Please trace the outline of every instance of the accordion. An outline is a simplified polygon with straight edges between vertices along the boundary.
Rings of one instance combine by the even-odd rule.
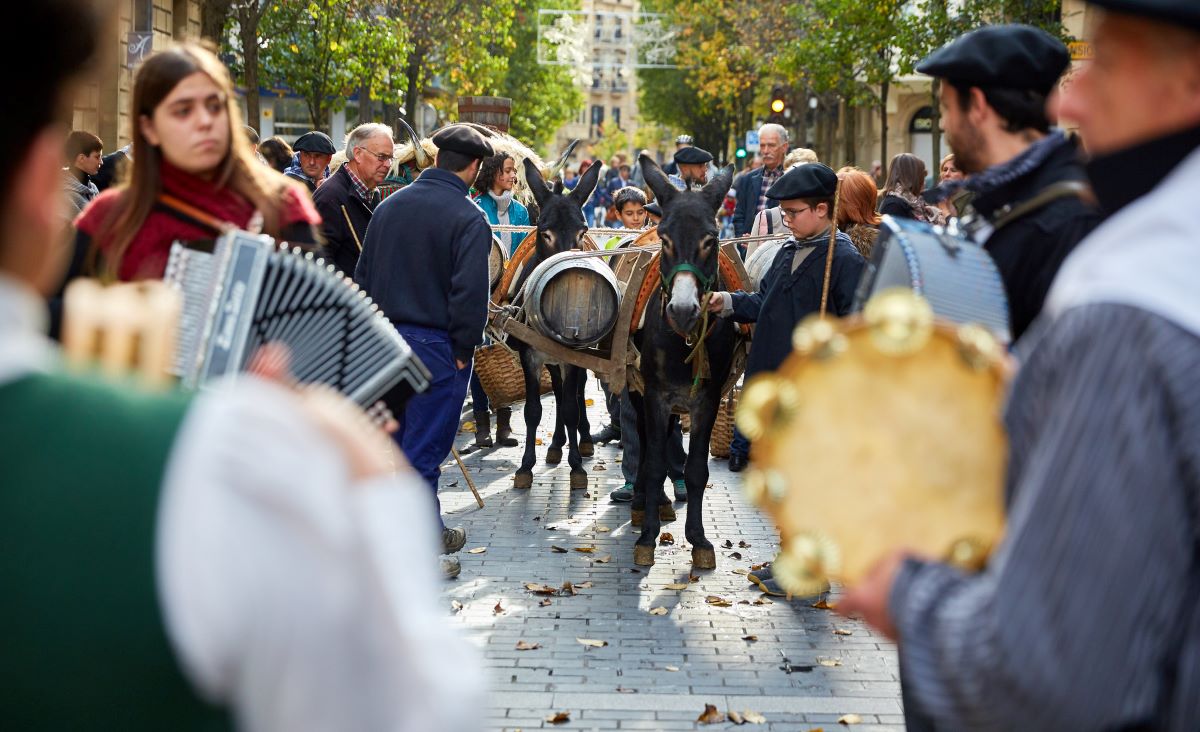
[[[390,407],[427,388],[430,374],[389,321],[357,286],[319,258],[266,237],[234,230],[211,242],[174,243],[164,279],[182,292],[183,303],[172,371],[189,388],[200,387],[213,378],[245,370],[249,360],[261,346],[274,341],[287,346],[291,353],[290,370],[299,382],[325,384],[367,407],[387,394]]]
[[[958,230],[954,222],[944,228],[921,222],[884,216],[873,252],[857,289],[853,309],[856,313],[877,293],[895,287],[909,289],[927,300],[938,318],[955,324],[975,323],[988,328],[999,342],[1007,344],[1011,341],[1008,303],[1002,279],[990,255]]]

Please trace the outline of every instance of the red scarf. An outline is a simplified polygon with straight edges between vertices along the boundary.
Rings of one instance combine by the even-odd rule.
[[[158,204],[150,213],[134,237],[121,260],[118,270],[119,280],[159,279],[164,275],[171,246],[175,240],[187,241],[213,238],[219,234],[210,228],[180,217]],[[237,192],[185,172],[163,161],[160,168],[163,192],[180,199],[220,220],[242,229],[248,226],[255,212],[254,205]],[[123,191],[110,189],[93,201],[76,222],[77,229],[94,237],[109,216],[115,214]],[[290,186],[285,189],[283,204],[280,211],[280,229],[295,222],[321,223],[308,195],[302,195]],[[112,242],[96,240],[95,244],[104,255],[110,254]]]

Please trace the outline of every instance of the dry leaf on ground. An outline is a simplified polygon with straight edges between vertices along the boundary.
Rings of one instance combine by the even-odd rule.
[[[758,605],[773,604],[773,602],[764,595],[752,602],[753,605]]]
[[[728,556],[736,560],[741,560],[743,555],[739,552],[733,552],[728,555]]]
[[[462,610],[464,606],[461,602],[457,600],[453,600],[451,604],[452,610],[457,613]]]
[[[715,705],[706,704],[704,712],[695,720],[699,723],[706,724],[715,724],[724,722],[726,719],[725,715],[721,714]]]
[[[557,589],[548,585],[542,585],[535,583],[526,583],[525,588],[532,593],[542,595],[553,595],[557,593]]]
[[[597,547],[593,546],[586,546],[584,547],[575,547],[574,551],[582,553],[594,553]]]
[[[729,607],[733,604],[728,600],[719,596],[714,595],[710,595],[706,597],[706,602],[711,605],[719,607]]]
[[[659,616],[667,615],[668,612],[667,608],[660,606],[661,607],[656,607],[649,610],[649,614]]]
[[[505,610],[502,606],[500,601],[497,602],[493,609],[493,613],[497,615],[501,614],[505,612]]]
[[[757,712],[748,710],[743,710],[742,715],[746,722],[753,724],[765,724],[767,721],[763,715]]]
[[[732,541],[727,539],[722,545],[722,548],[729,549],[733,547]]]
[[[738,543],[739,548],[750,548],[751,544],[743,540]]]
[[[597,563],[607,563],[611,562],[612,556],[610,555],[605,555],[605,556],[593,559]]]
[[[747,635],[742,637],[742,640],[752,642],[756,642],[759,638],[755,635]]]
[[[568,553],[567,549],[554,545],[552,545],[550,550],[554,553]]]
[[[567,581],[563,583],[561,590],[561,594],[573,596],[577,594],[576,590],[574,586],[571,582]]]
[[[553,602],[549,599],[547,598],[542,600],[538,603],[540,607],[541,606],[545,607],[546,606],[550,606]]]
[[[732,723],[739,725],[745,725],[745,720],[740,713],[739,713],[730,709],[727,713],[728,720]]]
[[[737,568],[730,571],[734,574],[743,575],[748,575],[749,570],[742,568]]]
[[[576,589],[591,589],[594,585],[592,581],[587,581],[576,585],[575,586]]]
[[[811,607],[818,609],[826,609],[831,610],[835,609],[836,605],[832,605],[828,603],[826,599],[821,599],[811,605]]]
[[[558,712],[552,715],[545,717],[545,721],[550,724],[562,724],[570,721],[570,712],[564,712]]]
[[[527,641],[523,640],[519,640],[515,646],[515,650],[520,651],[526,651],[535,650],[541,648],[540,643]]]
[[[822,666],[829,667],[837,667],[842,665],[841,659],[831,658],[818,658],[817,663]]]
[[[841,628],[836,628],[832,631],[835,635],[844,636],[849,636],[853,634],[852,630]]]
[[[598,525],[595,527],[595,531],[603,533],[612,531],[610,527],[602,525]]]
[[[845,725],[852,725],[861,723],[861,717],[856,714],[846,714],[838,719],[838,723]]]
[[[669,672],[677,672],[680,670],[679,667],[671,665],[667,665],[663,667],[665,668],[664,669]]]
[[[466,552],[469,554],[481,554],[487,551],[487,547],[478,547],[470,549]]]
[[[639,691],[636,689],[619,686],[615,689],[619,693],[624,693],[629,694],[636,693]]]
[[[594,400],[590,398],[586,398],[588,399],[585,399],[585,405],[588,407],[594,406]]]
[[[695,583],[699,582],[700,578],[698,575],[693,574],[689,574],[689,582],[694,583]]]
[[[535,441],[535,445],[540,446],[544,444],[542,439],[540,438],[536,438]]]
[[[659,540],[659,545],[672,545],[676,542],[673,536],[670,532],[665,532],[660,535]]]
[[[687,589],[688,585],[687,583],[673,583],[665,585],[665,589],[674,590],[682,590]]]
[[[599,648],[607,646],[608,642],[604,640],[588,639],[580,638],[576,637],[577,642],[585,646],[590,647]]]

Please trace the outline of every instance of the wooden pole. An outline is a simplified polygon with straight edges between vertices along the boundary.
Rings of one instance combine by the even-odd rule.
[[[463,462],[457,450],[452,447],[451,452],[458,464],[470,489],[474,496],[480,508],[484,507],[484,502],[479,493],[471,477],[467,468]]]

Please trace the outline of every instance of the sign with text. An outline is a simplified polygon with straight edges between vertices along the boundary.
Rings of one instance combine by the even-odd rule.
[[[760,149],[759,140],[759,136],[757,131],[747,131],[745,137],[745,149],[749,152],[757,153]]]

